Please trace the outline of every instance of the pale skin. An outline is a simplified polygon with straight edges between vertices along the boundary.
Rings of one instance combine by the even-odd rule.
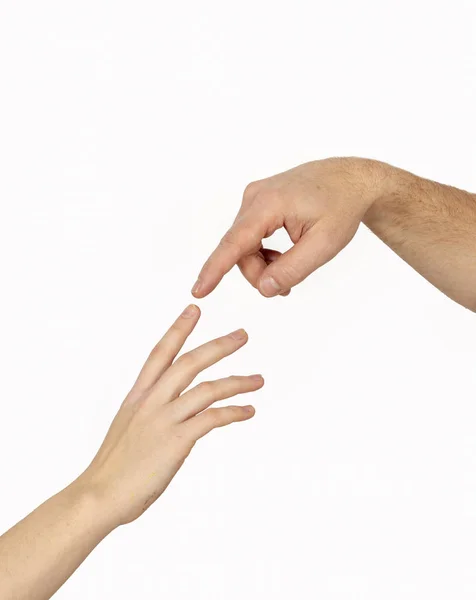
[[[262,375],[236,376],[199,384],[184,392],[200,372],[241,348],[247,341],[247,334],[243,329],[210,342],[175,359],[187,338],[197,324],[200,314],[198,307],[190,305],[155,347],[113,421],[101,447],[90,465],[73,483],[43,504],[0,538],[0,599],[5,600],[45,600],[51,597],[101,541],[117,527],[134,521],[150,507],[165,490],[198,440],[216,428],[252,418],[255,412],[252,406],[212,407],[213,403],[240,394],[258,390],[264,383]]]
[[[211,292],[234,265],[238,265],[245,278],[266,297],[286,294],[318,268],[330,260],[350,242],[362,222],[403,259],[434,285],[454,300],[469,309],[476,312],[476,195],[422,178],[382,162],[359,158],[333,158],[304,164],[288,171],[250,184],[245,191],[241,207],[233,224],[203,267],[192,290],[194,297],[202,298]],[[294,245],[284,255],[263,246],[263,240],[282,227],[286,229]]]
[[[198,299],[209,294],[232,267],[238,265],[246,279],[266,297],[286,294],[315,270],[330,260],[351,241],[362,221],[408,263],[448,296],[467,308],[476,311],[476,195],[427,180],[384,163],[360,158],[335,158],[305,164],[284,173],[250,184],[245,191],[242,204],[234,223],[205,264],[192,291]],[[249,419],[255,414],[252,407],[209,408],[215,401],[259,389],[264,384],[261,376],[235,377],[200,385],[182,394],[200,371],[240,348],[248,340],[243,332],[216,340],[174,360],[199,318],[198,308],[192,305],[155,348],[113,422],[101,448],[89,467],[67,488],[46,502],[0,538],[0,599],[5,600],[42,600],[50,598],[100,541],[114,529],[137,518],[162,494],[198,439],[214,428]],[[293,247],[284,254],[263,247],[262,241],[282,227],[289,233]]]

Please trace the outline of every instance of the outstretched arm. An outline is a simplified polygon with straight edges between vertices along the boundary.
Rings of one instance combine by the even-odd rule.
[[[375,201],[364,217],[364,223],[393,250],[424,277],[452,299],[466,307],[476,312],[476,195],[456,188],[418,177],[402,170],[390,168],[392,182],[387,192]]]
[[[400,256],[433,284],[457,302],[476,311],[476,195],[430,181],[384,163],[360,158],[334,158],[304,164],[289,171],[250,184],[245,191],[242,204],[234,223],[203,267],[192,292],[196,297],[204,297],[214,289],[226,272],[237,264],[248,281],[265,296],[285,295],[290,289],[332,258],[350,242],[362,221]],[[262,241],[282,226],[286,229],[294,245],[284,255],[263,246]]]
[[[259,389],[264,384],[261,376],[234,377],[203,383],[183,393],[200,372],[241,348],[247,341],[247,334],[242,329],[206,344],[174,360],[199,318],[199,308],[193,305],[187,308],[151,353],[136,382],[117,414],[97,455],[83,474],[67,488],[46,502],[0,538],[0,599],[5,600],[45,600],[51,597],[102,539],[115,528],[138,518],[164,491],[198,440],[214,428],[249,419],[255,414],[252,406],[233,406],[210,408],[214,402]]]

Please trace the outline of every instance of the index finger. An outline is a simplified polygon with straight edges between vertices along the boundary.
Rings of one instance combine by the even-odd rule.
[[[233,225],[227,232],[203,266],[197,280],[192,289],[192,294],[197,298],[203,298],[214,290],[225,274],[245,256],[258,251],[261,245],[261,241],[266,234],[266,224],[263,216],[253,212],[253,216],[249,213],[239,216]]]

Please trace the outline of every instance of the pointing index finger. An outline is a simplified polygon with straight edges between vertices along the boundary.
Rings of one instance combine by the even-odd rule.
[[[201,270],[197,280],[192,289],[192,294],[197,298],[203,298],[215,289],[225,274],[245,256],[250,253],[255,252],[260,248],[262,238],[264,237],[263,220],[254,215],[253,219],[249,215],[238,218],[222,239],[217,247],[213,252],[205,263]]]

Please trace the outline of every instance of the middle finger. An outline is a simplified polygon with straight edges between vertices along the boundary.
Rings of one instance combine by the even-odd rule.
[[[179,357],[152,389],[151,396],[156,398],[160,396],[167,402],[175,398],[192,383],[195,378],[200,372],[218,362],[225,357],[234,353],[248,341],[248,335],[242,328],[225,336],[215,339]]]

